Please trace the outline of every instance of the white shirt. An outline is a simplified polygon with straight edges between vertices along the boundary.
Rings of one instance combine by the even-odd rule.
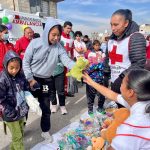
[[[113,140],[111,144],[112,147],[116,150],[150,150],[150,115],[145,113],[145,108],[148,103],[150,103],[150,101],[146,101],[148,102],[138,102],[133,105],[130,109],[130,115],[126,121],[125,119],[125,122],[117,128],[117,135]],[[129,106],[125,100],[123,99],[121,95],[118,95],[117,99],[118,103],[128,107],[129,109]]]
[[[80,41],[74,40],[74,47],[76,48],[80,48],[85,49],[86,47],[85,43],[82,41]],[[84,53],[82,54],[78,53],[74,48],[74,57],[76,58],[82,56],[80,57],[84,57]]]

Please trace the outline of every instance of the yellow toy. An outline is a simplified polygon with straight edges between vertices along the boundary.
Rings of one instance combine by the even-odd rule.
[[[87,59],[82,58],[78,58],[76,63],[74,67],[65,75],[67,76],[71,76],[77,79],[77,81],[81,81],[82,75],[82,71],[87,67],[89,63]]]

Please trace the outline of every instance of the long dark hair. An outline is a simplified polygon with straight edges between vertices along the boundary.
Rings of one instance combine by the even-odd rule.
[[[134,69],[136,70],[131,70],[127,75],[128,79],[127,88],[129,89],[133,89],[135,92],[137,96],[137,101],[149,101],[149,103],[146,107],[146,113],[150,113],[150,71],[143,69]]]
[[[132,22],[132,14],[131,10],[127,9],[120,9],[116,11],[112,14],[112,16],[115,15],[120,14],[118,15],[124,16],[125,20],[129,20],[127,21]]]
[[[0,32],[4,32],[2,31],[7,30],[9,29],[4,25],[1,24],[0,27]]]

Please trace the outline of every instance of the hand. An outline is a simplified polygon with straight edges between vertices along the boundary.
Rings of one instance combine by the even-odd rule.
[[[87,73],[83,73],[85,74],[82,74],[83,80],[84,82],[90,85],[92,85],[94,81],[93,81]]]
[[[37,84],[37,81],[33,79],[34,80],[29,81],[30,87],[32,90],[33,88],[33,84],[34,86],[36,82]]]

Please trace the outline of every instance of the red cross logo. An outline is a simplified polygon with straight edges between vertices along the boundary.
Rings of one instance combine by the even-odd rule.
[[[117,62],[123,62],[123,55],[119,54],[116,53],[117,47],[116,45],[113,45],[113,48],[111,52],[109,52],[109,57],[111,61],[111,64],[115,64]]]

